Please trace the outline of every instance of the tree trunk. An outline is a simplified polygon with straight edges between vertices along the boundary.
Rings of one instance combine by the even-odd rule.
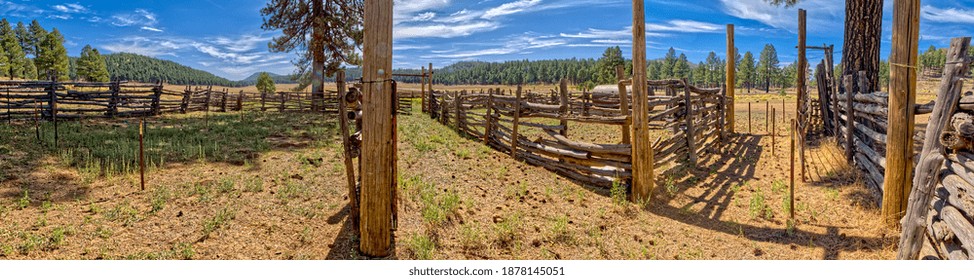
[[[318,110],[316,100],[323,100],[324,96],[324,74],[325,52],[324,47],[325,43],[324,33],[326,28],[325,26],[323,1],[317,0],[312,1],[312,20],[313,24],[312,33],[312,39],[310,43],[310,50],[312,53],[312,65],[313,69],[312,76],[312,104],[313,110]]]
[[[854,80],[859,80],[858,75],[859,71],[865,71],[869,88],[861,90],[854,84],[854,92],[874,92],[879,90],[880,48],[881,44],[883,0],[846,0],[846,22],[842,61],[842,76],[853,75]]]

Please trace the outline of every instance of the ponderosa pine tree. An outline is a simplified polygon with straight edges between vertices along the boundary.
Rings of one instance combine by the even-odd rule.
[[[92,48],[90,45],[86,45],[82,50],[80,56],[77,61],[77,78],[83,80],[93,82],[107,82],[110,80],[105,60],[100,54],[97,49]]]
[[[749,94],[753,86],[756,81],[756,69],[755,60],[753,54],[749,51],[744,54],[744,55],[740,63],[737,64],[737,76],[739,80],[739,85],[747,88]]]
[[[38,20],[33,20],[28,27],[28,31],[26,38],[24,38],[25,43],[28,47],[23,49],[33,49],[29,53],[34,55],[35,58],[39,56],[41,46],[41,42],[47,37],[48,33],[37,21]]]
[[[29,44],[27,40],[30,36],[30,33],[27,28],[22,22],[18,22],[14,30],[15,35],[26,57],[27,56],[33,55],[33,48]]]
[[[615,47],[610,47],[605,50],[602,56],[597,62],[596,66],[597,70],[596,82],[600,84],[611,84],[615,83],[617,79],[615,70],[616,66],[622,66],[626,63],[623,57],[621,48],[617,46]]]
[[[759,56],[759,60],[757,70],[758,79],[765,81],[765,91],[767,94],[770,90],[771,84],[775,78],[779,71],[778,66],[780,62],[778,58],[776,50],[772,44],[766,44]]]
[[[7,57],[6,76],[11,79],[23,77],[25,58],[24,54],[16,37],[15,31],[11,27],[9,23],[5,18],[0,21],[0,46],[4,51]]]
[[[260,13],[264,18],[262,30],[280,30],[283,34],[273,39],[269,45],[272,52],[299,52],[299,58],[294,62],[298,69],[294,76],[299,77],[300,89],[312,83],[312,91],[316,94],[323,95],[324,76],[331,76],[345,64],[360,64],[356,51],[362,43],[364,35],[362,30],[364,13],[364,2],[360,0],[270,0]]]
[[[38,56],[35,61],[39,76],[46,78],[48,74],[52,73],[56,75],[57,79],[62,81],[70,79],[69,73],[70,69],[70,64],[66,49],[63,45],[64,38],[55,27],[44,39],[40,44]]]

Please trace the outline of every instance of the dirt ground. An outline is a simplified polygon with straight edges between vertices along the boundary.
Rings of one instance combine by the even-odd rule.
[[[794,101],[787,96],[738,93],[737,132],[721,150],[701,160],[697,167],[659,166],[654,199],[644,206],[621,201],[608,190],[587,187],[483,146],[479,140],[462,137],[418,112],[400,118],[400,211],[394,254],[388,259],[893,259],[898,232],[881,225],[875,196],[841,157],[841,152],[830,138],[813,139],[809,144],[806,183],[796,176],[796,223],[788,223],[787,199],[789,179],[788,129],[778,116],[773,154],[771,133],[765,127],[765,100],[778,111],[784,98],[786,119],[794,116]],[[56,152],[31,143],[31,127],[5,127],[18,132],[0,144],[0,259],[362,259],[355,249],[357,242],[346,219],[348,208],[340,145],[331,120],[318,116],[276,116],[295,119],[280,133],[259,137],[266,149],[233,148],[222,152],[248,154],[243,162],[218,157],[166,162],[146,173],[147,190],[140,190],[137,172],[110,177],[86,175]],[[162,126],[177,126],[204,118],[201,114],[149,120]],[[238,114],[210,113],[216,124],[232,128]],[[595,138],[613,142],[619,131],[607,130]],[[752,102],[751,133],[747,133],[747,102]]]

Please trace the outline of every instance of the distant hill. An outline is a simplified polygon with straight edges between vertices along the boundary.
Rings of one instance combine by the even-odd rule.
[[[172,84],[201,85],[239,86],[242,82],[231,81],[208,72],[188,67],[172,61],[159,59],[141,55],[128,53],[115,53],[111,54],[103,55],[106,60],[110,76],[112,80],[123,80],[145,82],[150,82],[163,81]]]
[[[293,84],[298,83],[292,79],[292,75],[284,75],[276,74],[268,72],[269,76],[271,77],[275,84]],[[238,82],[241,84],[248,86],[252,85],[256,85],[259,76],[261,72],[257,72],[246,78]]]

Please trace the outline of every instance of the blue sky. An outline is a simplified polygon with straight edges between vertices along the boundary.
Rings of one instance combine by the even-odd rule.
[[[235,80],[259,71],[266,71],[284,74],[293,72],[292,54],[268,52],[267,42],[279,33],[260,29],[262,19],[258,11],[267,3],[263,0],[78,1],[0,0],[0,15],[12,22],[38,20],[46,29],[57,28],[65,35],[69,54],[77,56],[84,45],[89,44],[105,52],[130,52],[171,60]],[[417,68],[431,62],[438,68],[462,60],[494,61],[563,58],[598,58],[605,48],[619,45],[629,57],[631,42],[631,0],[395,0],[394,63],[397,68]],[[672,46],[695,62],[703,60],[711,50],[721,54],[725,48],[725,24],[736,24],[736,46],[742,51],[759,52],[765,43],[774,44],[783,63],[791,63],[796,58],[797,8],[808,9],[809,45],[834,44],[841,56],[844,14],[844,0],[805,0],[794,8],[774,7],[761,0],[716,0],[704,1],[648,0],[646,6],[649,58],[661,57]],[[951,37],[974,35],[974,0],[930,0],[922,2],[921,33],[921,50],[933,44],[944,48]],[[886,0],[884,13],[883,58],[889,51],[893,0]],[[812,51],[808,58],[813,64],[821,58],[821,53]]]

